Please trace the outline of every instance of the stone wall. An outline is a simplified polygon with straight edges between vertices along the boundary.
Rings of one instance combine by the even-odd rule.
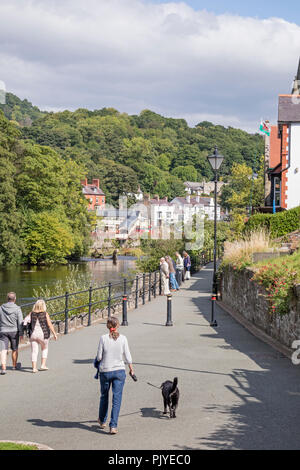
[[[223,272],[220,286],[221,294],[221,298],[224,303],[270,336],[291,349],[293,341],[300,339],[300,285],[296,286],[294,290],[294,295],[290,305],[290,313],[283,315],[273,314],[269,313],[269,307],[265,289],[254,282],[250,280],[254,273],[249,268],[238,272],[230,267],[226,267]]]

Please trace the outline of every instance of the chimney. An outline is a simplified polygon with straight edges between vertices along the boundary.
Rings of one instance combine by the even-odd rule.
[[[199,203],[200,203],[200,194],[201,194],[199,190],[197,192],[196,198],[196,202]]]
[[[190,198],[191,200],[190,195],[191,194],[187,194],[186,196],[186,200],[189,204],[190,202]]]
[[[162,199],[167,202],[168,202],[168,197],[166,196]]]
[[[85,178],[85,179],[80,181],[81,185],[86,186],[87,184],[87,178]]]
[[[157,201],[159,201],[159,195],[156,194],[153,199]]]
[[[98,188],[99,190],[99,179],[93,179],[92,182],[92,184]]]

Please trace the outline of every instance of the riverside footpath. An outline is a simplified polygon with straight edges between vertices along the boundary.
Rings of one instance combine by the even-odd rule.
[[[0,440],[23,440],[45,444],[54,449],[124,450],[133,449],[161,450],[214,449],[300,449],[300,366],[293,365],[290,359],[257,338],[217,305],[216,310],[217,328],[210,328],[212,268],[210,264],[182,285],[180,292],[174,294],[172,302],[173,327],[166,327],[166,297],[159,297],[145,305],[128,312],[128,327],[120,327],[120,333],[127,336],[138,380],[136,384],[127,374],[117,435],[113,436],[98,427],[99,382],[94,379],[95,370],[93,366],[100,335],[108,332],[104,323],[94,324],[50,342],[48,364],[50,371],[31,374],[30,347],[20,351],[21,371],[12,371],[10,366],[6,375],[0,378],[0,391],[1,413]],[[176,420],[164,415],[161,391],[146,382],[159,387],[166,379],[172,380],[177,376],[180,397]]]

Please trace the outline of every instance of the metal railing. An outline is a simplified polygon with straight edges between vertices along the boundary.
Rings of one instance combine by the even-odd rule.
[[[110,282],[104,285],[95,287],[91,286],[87,289],[75,292],[66,292],[62,295],[44,299],[47,305],[47,310],[53,322],[59,326],[64,322],[64,334],[68,334],[70,324],[75,318],[83,320],[87,317],[87,325],[90,326],[92,322],[92,314],[96,312],[108,317],[127,309],[128,304],[134,308],[138,308],[140,304],[146,304],[146,298],[149,302],[161,292],[161,280],[159,270],[152,273],[145,273],[129,278],[125,278],[116,282]],[[35,303],[37,299],[33,301],[20,305],[24,315],[28,314]]]
[[[56,324],[59,332],[63,323],[63,333],[68,335],[70,324],[76,319],[81,321],[81,325],[87,318],[87,326],[90,326],[92,322],[92,315],[98,314],[109,317],[119,313],[123,314],[123,324],[127,325],[127,312],[128,308],[133,308],[137,309],[139,305],[145,305],[146,301],[151,302],[152,298],[156,298],[157,294],[162,294],[162,285],[160,271],[156,271],[151,273],[145,273],[100,286],[95,287],[91,286],[87,289],[75,292],[66,292],[62,295],[57,296],[44,299],[47,304],[47,310],[54,324]],[[207,250],[200,253],[195,268],[194,272],[213,260],[213,250]],[[20,305],[24,315],[28,314],[35,303],[37,299],[31,302]],[[219,246],[217,254],[218,259],[221,255],[222,251]]]

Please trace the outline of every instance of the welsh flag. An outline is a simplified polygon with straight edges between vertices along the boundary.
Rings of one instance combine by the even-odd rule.
[[[270,136],[270,130],[269,126],[265,122],[261,120],[261,124],[260,125],[259,130],[269,136]]]

